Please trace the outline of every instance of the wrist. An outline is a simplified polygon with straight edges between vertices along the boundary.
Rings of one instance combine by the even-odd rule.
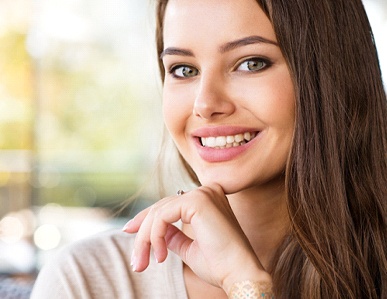
[[[246,298],[253,299],[258,298],[273,299],[272,288],[273,283],[270,274],[258,267],[254,267],[254,265],[250,263],[250,267],[243,267],[241,271],[234,271],[228,278],[223,281],[223,284],[222,288],[227,292],[229,298],[237,299]],[[251,293],[246,292],[248,290],[254,291],[256,295],[252,296],[253,295],[247,296]],[[239,296],[245,292],[246,295],[241,297]]]
[[[246,281],[235,282],[231,287],[228,293],[228,299],[259,299],[263,298],[268,299],[274,299],[274,295],[272,289],[272,283],[267,281],[260,281],[244,280]]]

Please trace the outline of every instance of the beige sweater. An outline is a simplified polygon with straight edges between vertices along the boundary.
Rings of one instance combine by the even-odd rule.
[[[44,266],[38,277],[32,293],[31,299],[60,299],[64,298],[101,299],[132,298],[183,299],[188,299],[185,289],[181,259],[170,251],[166,262],[158,265],[151,256],[151,263],[148,269],[141,273],[131,272],[130,259],[134,241],[134,236],[118,231],[109,231],[78,242],[62,250],[57,257]]]

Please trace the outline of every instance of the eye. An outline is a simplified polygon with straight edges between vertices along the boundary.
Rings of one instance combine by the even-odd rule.
[[[190,66],[184,65],[179,65],[181,66],[176,66],[172,68],[169,72],[171,74],[176,78],[188,78],[193,77],[198,75],[199,71],[195,68]]]
[[[243,61],[237,68],[238,71],[243,71],[256,72],[261,70],[269,66],[270,66],[270,64],[267,60],[260,58],[250,58],[250,59]]]

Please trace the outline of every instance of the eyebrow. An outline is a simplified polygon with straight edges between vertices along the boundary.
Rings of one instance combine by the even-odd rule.
[[[192,51],[184,49],[173,47],[168,47],[170,48],[166,48],[160,55],[160,59],[161,59],[166,55],[171,55],[188,56],[193,57],[194,55]]]
[[[278,47],[279,46],[277,42],[268,39],[261,36],[259,36],[253,35],[255,36],[250,36],[233,41],[227,43],[219,48],[219,51],[222,53],[230,51],[235,49],[236,48],[252,44],[258,44],[262,43],[274,45]]]
[[[223,53],[236,49],[236,48],[248,45],[262,43],[274,45],[278,47],[279,46],[277,42],[271,40],[263,37],[254,35],[255,36],[250,36],[233,41],[227,43],[219,47],[219,52]],[[185,49],[174,47],[170,47],[163,50],[163,51],[160,55],[160,59],[161,59],[166,55],[177,55],[182,56],[195,57],[194,56],[193,52],[187,49]]]

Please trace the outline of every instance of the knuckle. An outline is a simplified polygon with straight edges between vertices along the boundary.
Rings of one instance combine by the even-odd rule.
[[[149,247],[151,243],[149,239],[144,236],[138,235],[136,238],[135,243],[135,247],[142,248],[142,249],[147,248]]]
[[[151,216],[151,218],[154,217],[155,214],[157,209],[153,206],[151,206],[149,210],[149,212],[147,216],[148,220]]]
[[[195,190],[195,192],[191,195],[193,195],[192,200],[193,198],[192,204],[191,202],[193,208],[197,211],[201,210],[202,208],[207,207],[213,204],[214,202],[213,196],[211,190],[208,188],[202,188]]]
[[[198,192],[204,197],[208,200],[214,200],[214,198],[218,197],[218,194],[220,194],[219,190],[215,190],[211,187],[203,186],[199,188],[198,187],[197,192]],[[218,189],[220,188],[215,188]]]
[[[212,196],[211,195],[211,189],[207,187],[201,187],[196,190],[196,192],[198,192],[200,196],[201,194],[202,198],[203,196],[208,197]]]
[[[159,220],[162,216],[162,212],[159,208],[155,208],[152,212],[152,227],[153,229],[153,225],[155,222],[159,222]]]

